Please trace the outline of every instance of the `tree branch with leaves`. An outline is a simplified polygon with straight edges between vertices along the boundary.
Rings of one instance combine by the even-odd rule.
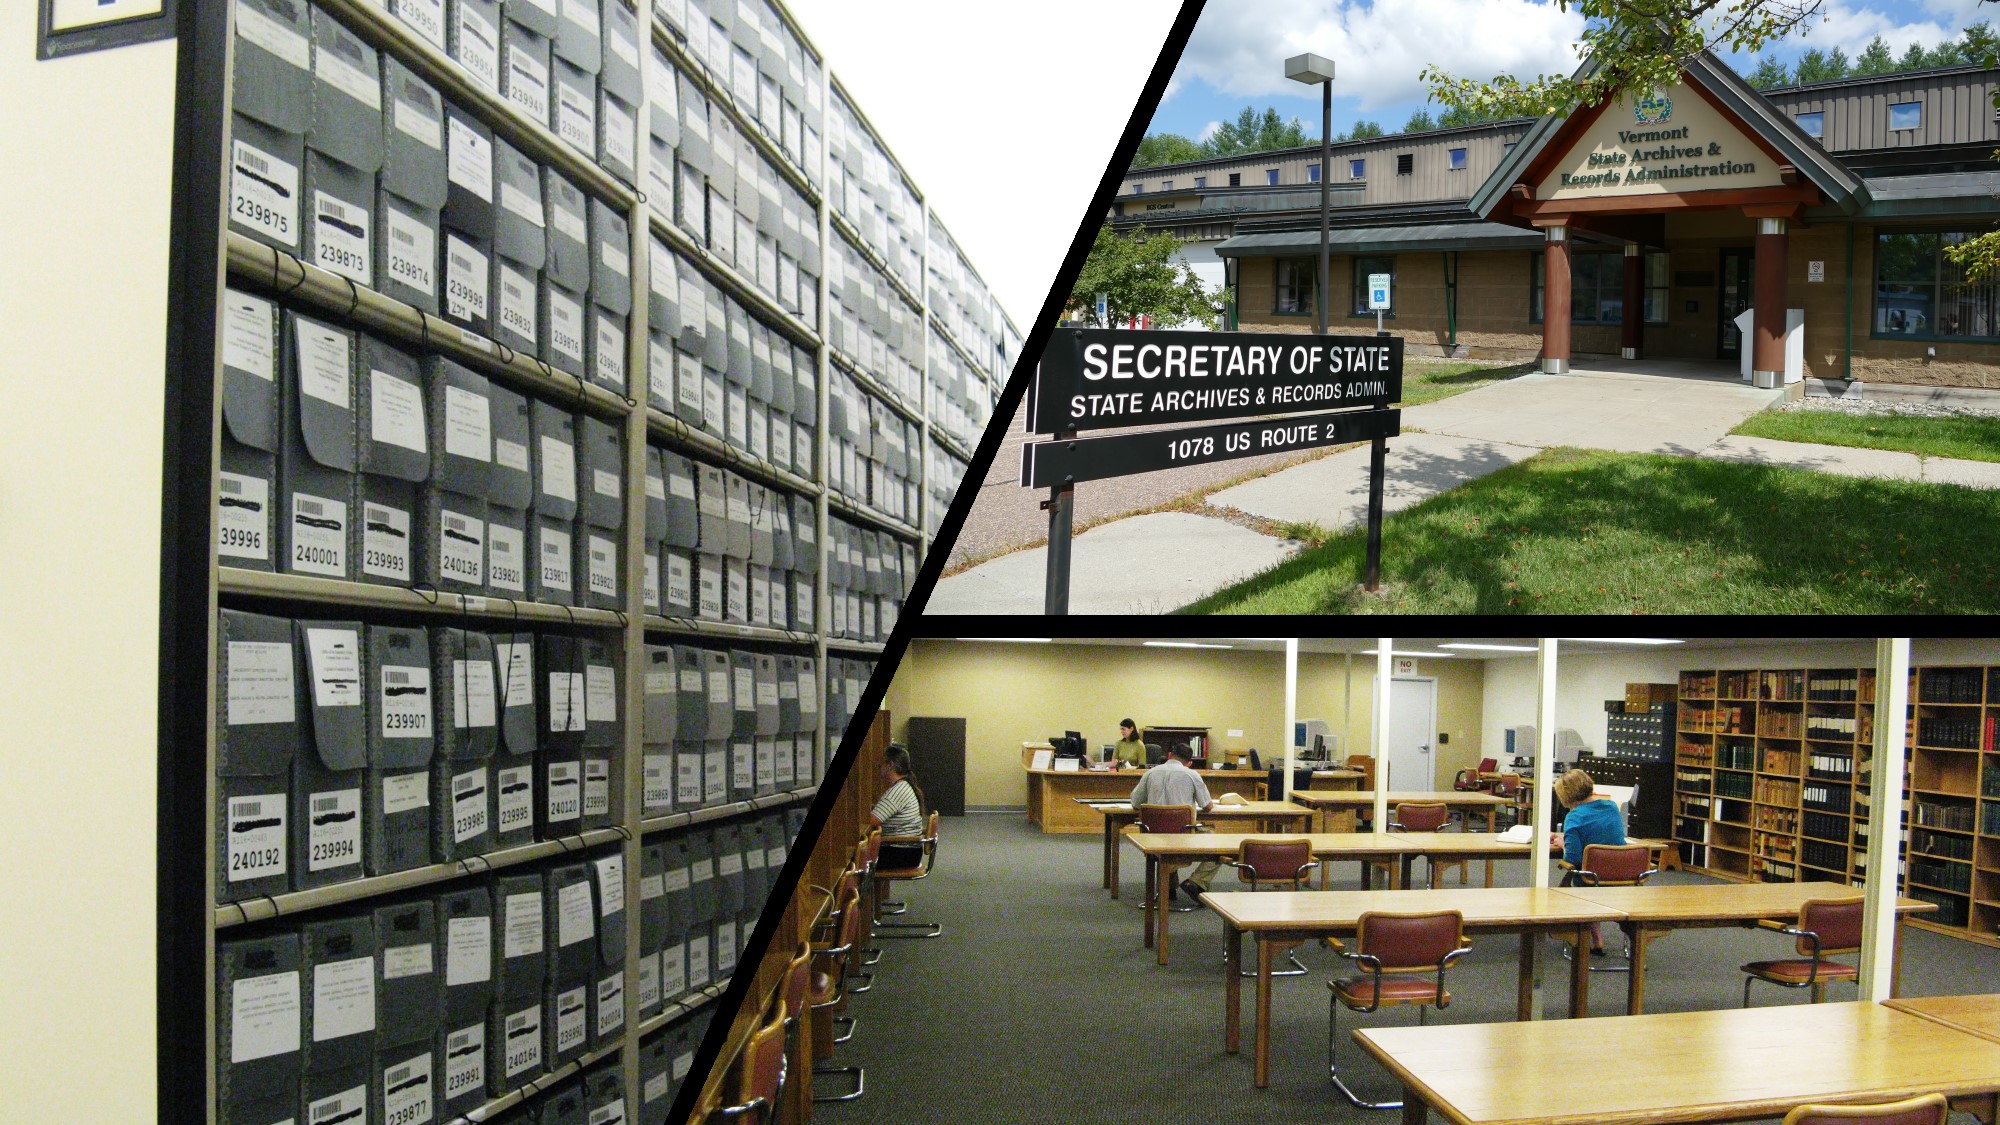
[[[1097,327],[1109,327],[1096,321],[1096,295],[1106,294],[1109,323],[1116,324],[1138,315],[1149,316],[1160,328],[1193,322],[1212,329],[1218,324],[1221,294],[1208,291],[1186,260],[1177,260],[1174,255],[1185,243],[1167,232],[1148,235],[1142,227],[1127,237],[1105,226],[1099,229],[1091,251],[1078,276],[1068,304],[1071,318],[1085,320]]]

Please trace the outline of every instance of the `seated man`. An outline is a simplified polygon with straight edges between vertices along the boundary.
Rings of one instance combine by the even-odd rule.
[[[1185,745],[1173,745],[1164,764],[1148,770],[1131,795],[1131,804],[1136,809],[1143,805],[1181,805],[1193,807],[1198,813],[1208,810],[1212,802],[1204,781],[1200,775],[1188,767],[1193,752]],[[1197,897],[1204,892],[1219,866],[1218,862],[1208,861],[1196,865],[1189,877],[1181,881],[1180,888]]]

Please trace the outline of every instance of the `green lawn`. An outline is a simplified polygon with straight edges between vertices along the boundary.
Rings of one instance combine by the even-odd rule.
[[[1366,530],[1358,527],[1267,572],[1201,600],[1184,613],[1671,614],[2000,613],[2000,493],[1916,482],[1846,478],[1800,470],[1673,457],[1558,448],[1443,494],[1385,521],[1382,594],[1359,593]]]
[[[1434,363],[1406,360],[1402,406],[1409,407],[1435,401],[1497,382],[1516,377],[1535,369],[1535,363],[1506,366],[1496,366],[1457,362]]]
[[[1917,417],[1890,415],[1854,415],[1822,410],[1768,411],[1752,414],[1731,433],[1794,441],[1911,452],[1930,456],[2000,462],[2000,416]]]

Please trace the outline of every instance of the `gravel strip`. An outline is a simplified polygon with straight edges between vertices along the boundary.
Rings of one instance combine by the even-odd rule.
[[[1777,411],[1826,411],[1854,415],[1886,415],[1920,417],[1980,416],[2000,416],[2000,408],[1988,409],[1934,404],[1837,398],[1805,397],[1784,402],[1772,408]]]

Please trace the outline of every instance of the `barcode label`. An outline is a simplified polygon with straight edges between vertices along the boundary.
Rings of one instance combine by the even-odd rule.
[[[308,516],[324,518],[324,507],[320,502],[301,497],[296,500],[295,507],[298,512]]]

